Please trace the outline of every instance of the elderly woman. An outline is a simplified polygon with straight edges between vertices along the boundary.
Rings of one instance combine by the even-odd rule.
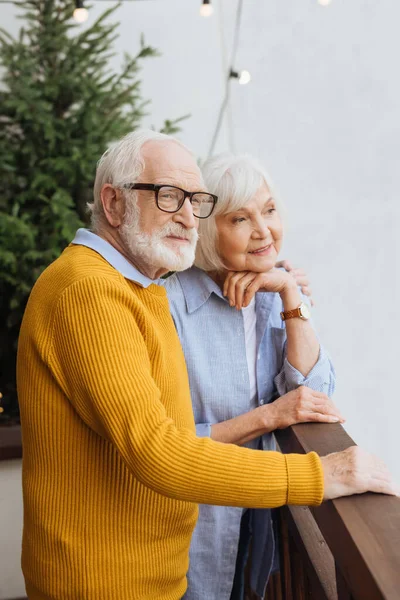
[[[283,237],[281,211],[268,177],[258,163],[250,157],[224,155],[208,160],[203,169],[206,186],[219,197],[212,217],[200,222],[199,237],[195,266],[168,279],[166,283],[172,313],[185,355],[189,376],[192,400],[198,436],[208,436],[220,442],[239,444],[268,451],[274,448],[273,430],[308,421],[337,422],[343,419],[329,398],[334,391],[335,375],[329,357],[318,341],[309,319],[309,308],[289,272],[275,268]],[[276,536],[271,510],[247,510],[231,507],[201,505],[198,523],[192,539],[186,600],[236,600],[243,597],[243,570],[252,536],[252,556],[251,587],[262,597],[270,574],[277,567]]]

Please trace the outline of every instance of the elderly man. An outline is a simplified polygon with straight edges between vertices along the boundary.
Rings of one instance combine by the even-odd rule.
[[[79,230],[70,247],[42,274],[31,293],[21,329],[18,362],[18,381],[24,449],[23,480],[25,510],[22,564],[30,600],[134,600],[178,600],[185,592],[190,538],[197,518],[197,503],[272,508],[286,503],[315,505],[327,498],[369,490],[395,493],[384,467],[355,449],[320,459],[314,452],[304,456],[255,451],[196,437],[185,363],[170,313],[165,290],[157,278],[170,270],[186,269],[193,263],[198,218],[209,217],[217,198],[204,191],[201,175],[192,154],[174,139],[148,130],[130,134],[110,148],[98,163],[92,206],[92,231]]]

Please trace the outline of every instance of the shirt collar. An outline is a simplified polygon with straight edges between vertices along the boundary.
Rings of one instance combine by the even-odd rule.
[[[195,311],[203,305],[213,293],[226,302],[227,301],[218,285],[212,280],[206,272],[196,267],[193,267],[183,272],[176,273],[182,288],[188,312],[191,313]]]
[[[71,243],[77,245],[83,245],[93,250],[99,254],[125,278],[134,282],[145,288],[152,284],[160,285],[164,281],[159,279],[153,280],[142,274],[115,248],[108,242],[96,234],[84,228],[79,228],[75,236]]]

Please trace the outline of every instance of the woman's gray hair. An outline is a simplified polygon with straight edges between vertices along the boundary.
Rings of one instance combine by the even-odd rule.
[[[206,271],[220,271],[225,268],[219,256],[218,249],[218,235],[216,221],[218,216],[239,210],[245,206],[257,192],[261,185],[266,184],[278,204],[278,200],[274,194],[270,177],[257,160],[247,154],[235,155],[226,153],[215,156],[205,162],[202,168],[203,178],[209,192],[217,195],[218,199],[215,209],[210,217],[200,221],[199,230],[199,239],[196,251],[195,265]]]
[[[173,141],[186,148],[181,142],[171,136],[148,129],[142,129],[130,133],[110,146],[98,161],[93,193],[93,202],[86,205],[90,213],[91,229],[95,232],[100,228],[104,218],[104,214],[101,199],[101,189],[105,183],[109,183],[119,187],[125,184],[136,182],[145,168],[145,163],[142,156],[142,148],[144,144],[150,141]],[[136,193],[132,199],[133,202],[136,195]]]

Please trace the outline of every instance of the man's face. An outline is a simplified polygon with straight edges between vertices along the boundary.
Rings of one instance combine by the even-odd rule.
[[[175,213],[165,213],[158,208],[155,199],[155,192],[138,190],[136,206],[127,199],[125,220],[120,229],[121,238],[135,261],[139,260],[146,267],[152,266],[164,271],[173,270],[184,270],[193,264],[197,237],[198,219],[194,217],[190,202],[187,198],[180,210]],[[204,189],[200,171],[195,161],[188,151],[172,141],[146,143],[141,150],[145,164],[145,168],[137,183],[175,185],[188,191],[200,191]]]

